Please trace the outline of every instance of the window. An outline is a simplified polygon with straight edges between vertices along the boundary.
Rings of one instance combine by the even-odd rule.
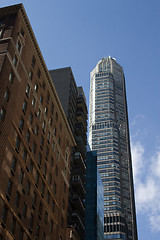
[[[19,53],[21,52],[21,48],[22,48],[21,42],[18,40],[16,44],[16,47]]]
[[[46,98],[47,103],[49,103],[50,97],[50,95],[48,91],[47,93],[47,100]]]
[[[5,92],[4,97],[7,102],[9,101],[10,93],[9,89],[7,88]]]
[[[65,200],[63,198],[62,203],[62,209],[65,210]]]
[[[54,221],[50,220],[50,233],[54,232],[53,231],[53,222]]]
[[[29,73],[29,78],[32,82],[33,76],[33,72],[31,70]]]
[[[48,220],[48,214],[45,210],[45,214],[44,219],[45,224],[47,224]]]
[[[52,168],[54,164],[54,160],[52,155],[51,157],[51,166]]]
[[[29,122],[32,126],[33,120],[33,116],[32,111],[29,116]]]
[[[49,121],[49,125],[52,126],[52,118],[50,118]]]
[[[30,93],[30,88],[29,84],[27,84],[25,92],[26,92],[27,97],[29,97]]]
[[[58,176],[58,168],[56,164],[55,171],[56,176]]]
[[[32,105],[34,109],[36,105],[36,100],[34,96],[33,96],[32,101]]]
[[[54,183],[54,188],[53,189],[55,195],[57,191],[57,186],[55,181]]]
[[[27,130],[26,136],[26,140],[29,144],[30,138],[30,132],[31,131]]]
[[[59,156],[60,154],[58,150],[57,149],[57,154],[56,158],[57,156],[57,161],[59,161]]]
[[[32,58],[32,63],[31,64],[34,69],[36,61],[36,60],[34,56]]]
[[[33,214],[31,212],[30,219],[30,228],[32,229],[33,228],[33,224],[34,218]]]
[[[37,114],[37,118],[39,118],[40,120],[41,116],[41,111],[39,107]]]
[[[49,155],[49,149],[47,145],[46,150],[46,154],[45,155],[47,159]]]
[[[29,168],[30,173],[34,172],[33,171],[33,161],[31,160],[30,159]]]
[[[19,234],[19,239],[17,240],[23,240],[24,232],[23,228],[21,226]]]
[[[48,113],[48,109],[49,108],[45,107],[44,111],[47,116]]]
[[[43,104],[43,96],[41,94],[40,99],[41,104]]]
[[[49,183],[51,186],[52,180],[52,174],[50,172],[49,177]]]
[[[13,156],[11,165],[11,169],[15,172],[16,168],[17,159]]]
[[[45,133],[46,130],[46,124],[45,119],[42,124],[42,128]]]
[[[43,214],[42,213],[42,203],[40,201],[39,208],[39,215]]]
[[[40,145],[41,148],[43,148],[44,142],[44,138],[45,137],[41,136]]]
[[[59,136],[58,141],[59,146],[61,143],[61,138]]]
[[[0,118],[3,122],[4,121],[6,112],[3,106],[2,105],[0,112]]]
[[[36,123],[35,130],[34,132],[36,133],[34,134],[38,136],[39,128],[37,124]]]
[[[34,88],[37,93],[38,91],[38,84],[36,83]]]
[[[27,208],[27,206],[25,202],[23,208],[22,212],[22,216],[25,218],[26,218]]]
[[[55,142],[53,140],[52,144],[52,148],[54,152],[55,150]]]
[[[25,147],[24,148],[23,153],[23,157],[24,163],[26,161],[27,157],[27,151]]]
[[[46,178],[47,169],[47,165],[45,163],[44,165],[44,175]]]
[[[53,199],[52,201],[52,212],[54,212],[55,208],[55,203]]]
[[[6,223],[6,221],[8,209],[5,205],[3,208],[2,215],[1,220],[2,218],[3,223]]]
[[[33,197],[33,205],[35,205],[36,204],[37,196],[36,192],[34,190]]]
[[[23,105],[22,109],[24,114],[26,113],[27,107],[27,103],[25,99]]]
[[[13,59],[13,63],[16,68],[18,61],[18,60],[17,56],[15,55]]]
[[[39,175],[38,171],[36,171],[36,174],[35,181],[38,186],[39,180]]]
[[[28,179],[27,181],[26,188],[26,192],[29,196],[30,190],[31,185]]]
[[[42,87],[44,91],[45,89],[45,82],[43,80]]]
[[[40,225],[37,225],[36,230],[36,236],[39,237],[40,227]]]
[[[51,106],[51,112],[53,115],[54,111],[54,105],[52,101]]]
[[[47,195],[47,201],[49,205],[50,199],[50,192],[48,190]]]
[[[18,208],[20,200],[20,195],[18,191],[16,192],[15,205],[17,208]]]
[[[41,153],[39,153],[38,158],[38,165],[41,166],[42,157]]]
[[[45,185],[43,181],[42,180],[41,191],[44,196]]]
[[[20,139],[19,135],[17,135],[16,144],[16,150],[19,151],[20,147]]]
[[[41,72],[40,69],[38,69],[37,74],[38,78],[42,77],[41,76]]]
[[[10,228],[11,233],[14,235],[15,231],[16,224],[16,220],[14,216],[12,215],[11,223]]]
[[[14,76],[15,75],[11,72],[10,71],[9,77],[9,81],[12,85],[13,84]]]
[[[24,121],[23,117],[21,117],[19,127],[19,128],[22,132],[24,125]]]
[[[11,196],[12,186],[12,182],[13,181],[9,180],[6,193],[8,196]]]
[[[32,147],[32,151],[35,155],[36,151],[36,144],[34,140]]]
[[[47,139],[48,143],[50,143],[50,136],[51,136],[50,132],[48,132]]]
[[[22,184],[24,176],[24,172],[21,168],[19,176],[19,183]]]
[[[58,121],[58,113],[56,111],[56,121]]]

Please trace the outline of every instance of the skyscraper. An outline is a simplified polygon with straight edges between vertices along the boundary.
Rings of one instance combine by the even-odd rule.
[[[89,124],[89,143],[92,150],[97,150],[97,163],[104,186],[104,239],[118,239],[137,240],[137,235],[136,216],[135,209],[134,192],[130,146],[128,119],[126,96],[125,79],[123,69],[116,61],[114,58],[109,57],[101,59],[91,73],[90,86]]]

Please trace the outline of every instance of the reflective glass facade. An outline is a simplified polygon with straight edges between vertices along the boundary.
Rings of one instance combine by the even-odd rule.
[[[120,239],[137,240],[137,233],[133,184],[132,169],[128,123],[127,105],[126,100],[125,81],[123,69],[116,61],[114,58],[109,57],[101,59],[91,73],[90,85],[89,134],[89,143],[92,150],[97,150],[97,162],[99,171],[101,175],[104,186],[104,218],[105,222],[104,231],[104,239]]]
[[[104,238],[104,210],[103,212],[104,207],[103,202],[104,204],[103,195],[103,184],[101,178],[97,169],[97,152],[95,151],[89,151],[91,152],[87,152],[87,159],[86,166],[87,164],[86,185],[86,198],[85,207],[86,211],[85,224],[85,240],[91,240],[89,239],[96,240],[103,240]]]

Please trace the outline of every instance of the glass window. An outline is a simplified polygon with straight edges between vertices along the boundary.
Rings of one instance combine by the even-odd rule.
[[[26,140],[29,144],[30,138],[30,132],[31,131],[27,130],[26,136]]]
[[[6,223],[6,221],[8,209],[6,206],[4,206],[2,211],[2,215],[1,220],[2,218],[3,223]]]
[[[0,118],[3,122],[4,121],[6,112],[3,106],[2,105],[0,112]]]
[[[19,151],[20,147],[20,139],[19,135],[17,135],[16,144],[16,150]]]
[[[4,97],[7,102],[9,101],[10,93],[9,89],[7,88],[5,92]]]
[[[24,114],[26,113],[27,107],[27,103],[25,99],[23,105],[22,109]]]
[[[19,176],[19,183],[22,184],[24,176],[24,172],[21,168]]]
[[[32,58],[32,63],[31,64],[34,69],[36,61],[36,60],[34,56]]]
[[[34,141],[32,147],[32,151],[35,155],[36,151],[36,143]]]
[[[33,96],[32,101],[32,105],[35,109],[36,104],[36,100],[34,96]]]
[[[13,59],[13,63],[16,68],[18,61],[18,60],[17,56],[15,55]]]
[[[30,190],[31,185],[28,179],[27,181],[26,188],[26,192],[29,196]]]
[[[22,216],[25,218],[26,218],[27,208],[27,206],[25,202],[23,208],[22,212]]]
[[[24,125],[24,121],[23,117],[21,117],[19,127],[20,130],[23,130]]]
[[[21,52],[22,45],[20,41],[18,40],[16,44],[16,47],[19,53]]]
[[[15,205],[18,209],[20,200],[20,195],[18,191],[16,192]]]
[[[11,165],[11,169],[15,172],[16,168],[17,159],[13,156]]]
[[[36,83],[34,88],[37,93],[38,91],[38,84]]]
[[[32,80],[33,78],[33,72],[31,70],[29,73],[29,79]]]
[[[41,94],[40,99],[41,104],[43,104],[43,96]]]
[[[33,214],[31,212],[30,219],[30,228],[32,229],[33,228],[33,224],[34,218]]]
[[[29,116],[29,122],[32,126],[33,120],[33,116],[32,111]]]
[[[12,187],[12,181],[10,180],[9,179],[8,184],[6,193],[9,197],[11,195]]]
[[[38,137],[39,128],[37,124],[36,123],[35,130],[35,135],[37,135]]]
[[[16,220],[14,216],[12,215],[11,223],[10,228],[12,234],[14,235],[15,231],[16,224]]]
[[[27,97],[29,97],[30,93],[30,88],[29,84],[27,84],[25,92],[26,92]]]
[[[11,72],[10,71],[9,77],[9,81],[12,85],[13,84],[14,76],[15,75]]]
[[[41,72],[40,69],[38,69],[37,74],[38,78],[42,77],[41,76]]]

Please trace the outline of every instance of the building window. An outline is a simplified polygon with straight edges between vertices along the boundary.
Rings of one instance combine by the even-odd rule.
[[[22,109],[24,114],[26,113],[27,107],[27,103],[25,99],[23,105]]]
[[[43,104],[43,96],[41,94],[40,99],[41,104]]]
[[[26,192],[29,196],[30,190],[31,185],[28,179],[27,181],[26,188]]]
[[[65,210],[65,200],[63,198],[62,203],[62,209]]]
[[[42,157],[41,153],[39,153],[38,158],[38,165],[41,166]]]
[[[11,196],[12,186],[12,181],[10,180],[9,179],[8,184],[6,194],[9,196]]]
[[[19,135],[17,135],[16,144],[16,150],[19,151],[20,147],[20,139]]]
[[[40,69],[38,69],[37,74],[38,78],[42,77],[41,76],[41,72]]]
[[[2,218],[3,223],[6,223],[7,216],[8,208],[5,206],[4,206],[2,211],[2,215],[1,220]]]
[[[56,111],[56,121],[58,121],[58,113]]]
[[[55,171],[56,176],[58,176],[58,168],[56,164]]]
[[[6,112],[3,106],[2,105],[0,112],[0,118],[3,122],[4,121]]]
[[[37,124],[36,123],[35,130],[34,132],[36,133],[34,134],[38,136],[39,128]]]
[[[20,195],[18,191],[16,192],[15,205],[18,209],[20,200]]]
[[[40,227],[40,225],[37,225],[36,230],[36,236],[39,237]]]
[[[57,189],[57,185],[55,181],[54,184],[53,190],[55,195],[56,195]]]
[[[34,96],[33,96],[32,101],[32,105],[34,109],[36,105],[36,100]]]
[[[32,229],[33,228],[33,224],[34,218],[33,214],[31,212],[30,219],[30,228]]]
[[[15,55],[13,59],[13,63],[16,68],[18,61],[18,60],[17,56]]]
[[[45,119],[42,124],[42,128],[45,133],[46,130],[46,124]]]
[[[44,165],[44,175],[46,178],[47,169],[47,165],[45,163]]]
[[[52,180],[52,174],[50,172],[49,177],[49,183],[51,186]]]
[[[54,105],[52,101],[51,106],[51,112],[53,115],[54,111]]]
[[[9,81],[12,85],[13,84],[14,76],[15,75],[11,72],[10,71],[9,77]]]
[[[34,56],[32,58],[32,63],[31,64],[34,69],[36,61],[36,60]]]
[[[47,100],[46,98],[47,103],[49,103],[50,97],[50,95],[48,91],[47,93]]]
[[[36,205],[37,195],[35,191],[34,190],[33,197],[33,205]]]
[[[39,107],[37,114],[37,118],[39,118],[40,120],[41,116],[41,111]]]
[[[24,204],[22,214],[23,218],[26,218],[27,208],[27,206],[25,202]]]
[[[29,122],[32,126],[33,120],[33,116],[32,111],[29,116]]]
[[[36,143],[34,141],[32,147],[32,151],[35,155],[36,151]]]
[[[43,80],[42,87],[44,91],[45,89],[45,82]]]
[[[54,232],[53,231],[53,222],[54,221],[50,220],[50,233]]]
[[[48,190],[47,195],[47,201],[49,205],[50,199],[50,192]]]
[[[30,173],[34,172],[33,171],[33,161],[31,160],[30,159],[29,168]]]
[[[15,172],[16,168],[17,159],[13,156],[11,166],[12,171]]]
[[[54,212],[55,208],[55,203],[53,199],[52,201],[52,212]]]
[[[9,101],[10,93],[9,89],[7,88],[5,92],[4,97],[7,102]]]
[[[19,176],[19,183],[22,184],[24,176],[24,172],[21,168]]]
[[[49,121],[49,125],[52,126],[52,118],[50,118]]]
[[[42,195],[44,195],[45,187],[45,185],[43,181],[42,180],[41,191]]]
[[[13,236],[15,232],[16,223],[16,220],[14,216],[12,215],[11,223],[10,228],[10,230],[12,234]]]
[[[45,155],[47,159],[49,155],[49,149],[47,145],[46,150],[46,154]]]
[[[45,107],[44,111],[47,116],[48,113],[48,109],[49,108]]]
[[[47,224],[48,220],[48,214],[45,210],[44,223]]]
[[[24,163],[26,161],[27,157],[27,151],[25,147],[24,148],[23,153],[23,157]]]
[[[34,88],[37,93],[38,91],[38,84],[36,83]]]
[[[51,167],[53,167],[54,163],[54,159],[52,155],[51,157]]]
[[[38,186],[39,180],[39,175],[38,171],[36,171],[35,182]]]
[[[33,72],[31,70],[29,73],[29,78],[32,82],[33,76]]]
[[[20,41],[18,40],[16,44],[16,47],[19,53],[21,52],[22,45]]]
[[[29,144],[30,138],[30,132],[31,131],[27,130],[26,136],[26,140]]]
[[[42,213],[42,203],[40,201],[39,208],[39,215],[43,214]]]
[[[22,131],[24,127],[24,121],[23,117],[21,117],[19,127],[20,130]]]
[[[41,136],[40,145],[41,148],[43,148],[44,142],[44,138],[45,137]]]
[[[19,234],[19,239],[17,240],[23,240],[24,232],[23,228],[21,226]]]
[[[30,93],[30,88],[29,84],[27,84],[25,92],[26,92],[27,97],[29,97]]]
[[[50,132],[48,132],[47,139],[48,143],[50,143],[50,136],[51,136]]]

